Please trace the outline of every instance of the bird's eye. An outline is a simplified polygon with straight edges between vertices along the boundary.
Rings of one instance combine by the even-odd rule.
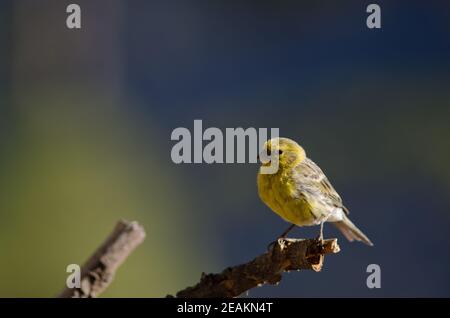
[[[282,150],[278,150],[278,154],[280,155],[284,152]]]

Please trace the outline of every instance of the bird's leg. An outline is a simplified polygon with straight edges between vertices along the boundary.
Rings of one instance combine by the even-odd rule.
[[[324,222],[321,222],[320,225],[320,230],[319,234],[317,238],[318,241],[323,242],[323,232]]]
[[[278,239],[283,238],[285,238],[290,231],[296,226],[295,224],[291,224],[279,237]]]
[[[291,224],[277,239],[277,240],[270,243],[267,248],[270,251],[274,245],[278,242],[279,239],[281,239],[285,238],[290,231],[296,226],[295,224]]]

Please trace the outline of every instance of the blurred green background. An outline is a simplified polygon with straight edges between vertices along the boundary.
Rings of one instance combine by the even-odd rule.
[[[291,273],[276,287],[267,286],[250,291],[246,296],[365,296],[450,296],[450,259],[446,247],[450,242],[450,165],[450,5],[445,1],[381,1],[383,29],[370,31],[365,25],[366,7],[370,2],[355,1],[321,4],[311,1],[76,1],[82,8],[82,30],[69,30],[65,26],[67,1],[46,0],[42,1],[21,0],[0,2],[0,269],[0,297],[52,297],[64,287],[67,264],[82,264],[112,229],[118,219],[138,220],[145,227],[148,237],[122,267],[104,297],[161,297],[195,283],[203,272],[213,272],[248,260],[260,253],[287,225],[260,202],[255,188],[257,165],[176,165],[170,160],[171,131],[178,127],[193,128],[193,119],[202,119],[204,127],[279,127],[281,135],[297,140],[328,175],[350,209],[352,219],[375,243],[374,249],[348,242],[331,226],[325,227],[325,236],[338,236],[343,249],[340,255],[327,258],[323,273]],[[365,269],[370,262],[382,265],[382,289],[367,290]],[[317,229],[297,229],[293,235],[300,237],[316,236]]]

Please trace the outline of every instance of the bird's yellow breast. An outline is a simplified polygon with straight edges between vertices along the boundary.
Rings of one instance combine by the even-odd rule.
[[[298,195],[295,186],[294,180],[287,174],[280,171],[275,174],[264,174],[258,173],[257,181],[258,187],[258,192],[261,199],[266,205],[285,220],[299,226],[311,225],[315,224],[315,218],[311,212],[311,208],[306,200]]]

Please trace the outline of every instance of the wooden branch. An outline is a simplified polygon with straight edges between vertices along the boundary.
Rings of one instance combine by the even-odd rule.
[[[81,284],[80,288],[75,288],[71,289],[66,287],[58,297],[63,298],[91,298],[99,296],[109,285],[112,281],[116,271],[134,249],[144,241],[145,233],[143,227],[136,222],[130,222],[121,220],[116,225],[114,230],[104,242],[87,261],[81,269]]]
[[[297,270],[309,270],[320,271],[322,267],[325,254],[338,253],[340,249],[337,243],[337,239],[328,239],[321,242],[316,239],[279,239],[270,251],[259,256],[247,263],[233,267],[229,267],[219,274],[208,274],[202,273],[200,282],[193,287],[189,287],[177,293],[175,297],[186,298],[202,298],[209,297],[226,298],[237,297],[249,289],[266,284],[276,284],[281,281],[283,272]]]

